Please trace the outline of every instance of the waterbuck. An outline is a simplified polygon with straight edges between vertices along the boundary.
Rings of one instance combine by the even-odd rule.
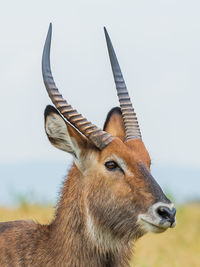
[[[120,107],[113,108],[107,115],[103,130],[92,124],[63,99],[56,86],[50,69],[50,48],[52,29],[51,23],[50,25],[44,48],[42,62],[42,70],[44,82],[48,93],[55,107],[47,106],[45,112],[45,127],[46,133],[52,145],[73,155],[74,163],[68,174],[63,186],[60,198],[53,221],[48,225],[41,225],[31,221],[0,222],[0,266],[49,266],[86,267],[119,267],[128,266],[132,251],[132,244],[140,237],[148,231],[159,233],[175,225],[175,208],[152,176],[150,170],[151,161],[148,153],[143,143],[137,119],[111,42],[105,28],[105,33],[110,60],[119,99]]]

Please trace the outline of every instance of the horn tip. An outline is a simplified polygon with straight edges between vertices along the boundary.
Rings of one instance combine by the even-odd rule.
[[[103,29],[104,27],[104,33],[106,37],[108,37],[108,33],[106,27],[104,25]]]
[[[49,29],[48,32],[51,33],[52,31],[52,23],[50,21],[49,25]]]

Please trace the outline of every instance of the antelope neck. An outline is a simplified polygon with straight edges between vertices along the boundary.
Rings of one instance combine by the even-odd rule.
[[[85,266],[92,267],[119,267],[127,266],[127,257],[129,250],[129,246],[124,246],[123,250],[116,253],[110,251],[106,251],[100,247],[95,246],[91,239],[87,229],[87,215],[83,195],[83,191],[81,186],[76,186],[76,183],[80,183],[83,178],[76,166],[74,165],[70,171],[68,177],[65,181],[55,218],[49,226],[49,232],[48,249],[50,249],[50,253],[55,261],[56,266],[85,267]]]

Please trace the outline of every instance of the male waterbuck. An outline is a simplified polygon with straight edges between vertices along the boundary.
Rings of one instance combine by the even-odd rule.
[[[105,34],[113,73],[119,99],[120,107],[114,108],[108,113],[103,130],[90,123],[79,113],[69,105],[59,92],[53,79],[50,66],[50,46],[52,29],[50,25],[43,52],[42,65],[43,78],[48,93],[55,107],[47,106],[45,112],[45,127],[46,133],[51,143],[58,148],[72,154],[74,158],[74,163],[64,183],[54,219],[49,225],[41,225],[31,221],[20,221],[0,223],[0,266],[51,266],[86,267],[118,267],[129,266],[133,242],[149,231],[159,233],[175,225],[175,207],[168,199],[152,176],[150,170],[150,157],[143,143],[137,119],[111,42],[105,28]]]

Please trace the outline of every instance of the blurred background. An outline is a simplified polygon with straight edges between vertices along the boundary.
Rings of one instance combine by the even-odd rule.
[[[91,121],[102,128],[108,110],[118,104],[102,26],[106,26],[116,51],[138,118],[144,142],[152,159],[152,173],[164,190],[180,208],[180,218],[191,224],[191,218],[200,224],[199,208],[200,192],[200,144],[199,140],[200,132],[199,116],[200,112],[200,28],[200,1],[173,0],[127,1],[110,0],[58,1],[27,1],[23,0],[13,1],[1,1],[0,18],[0,71],[1,75],[0,124],[0,206],[10,206],[12,216],[10,218],[3,207],[0,216],[1,220],[13,219],[14,207],[24,207],[27,215],[27,205],[38,205],[36,210],[56,203],[61,184],[72,162],[72,158],[67,154],[51,146],[44,132],[43,113],[46,105],[51,103],[44,88],[41,71],[41,56],[49,22],[53,23],[51,58],[52,69],[56,84],[68,102]],[[197,266],[197,254],[185,265],[179,261],[176,254],[171,260],[170,266]],[[178,238],[187,251],[191,242],[190,238],[182,241],[182,230]],[[200,239],[198,244],[193,242],[194,250],[200,248]],[[159,266],[164,266],[164,254],[160,253],[162,262]],[[150,241],[164,237],[150,236]],[[169,242],[174,242],[175,229]],[[49,210],[45,207],[41,214],[47,214]],[[30,212],[30,218],[40,218]],[[193,233],[195,237],[199,237],[200,231]],[[144,263],[140,266],[150,266],[149,263]],[[189,228],[186,224],[184,232]],[[152,250],[156,251],[155,247],[151,246]],[[154,261],[152,266],[156,266]]]

